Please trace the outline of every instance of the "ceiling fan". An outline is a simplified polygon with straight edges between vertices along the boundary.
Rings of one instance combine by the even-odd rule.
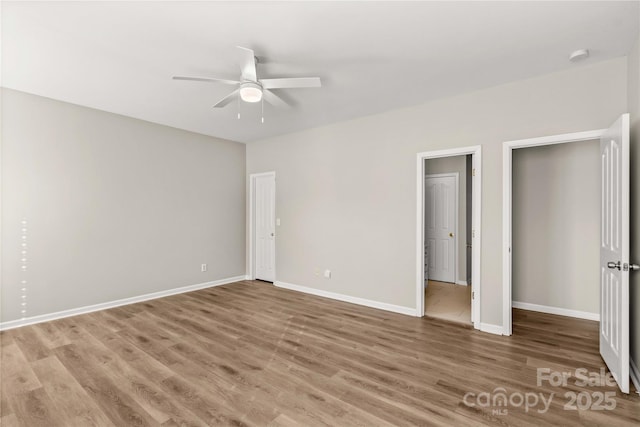
[[[240,99],[246,102],[253,103],[259,102],[263,100],[277,107],[289,108],[289,104],[270,90],[273,89],[308,88],[321,86],[321,81],[319,77],[282,78],[258,79],[257,74],[257,68],[258,60],[253,50],[238,46],[242,53],[241,72],[239,81],[212,77],[202,77],[174,76],[173,80],[183,80],[209,82],[215,82],[235,86],[237,88],[217,102],[213,107],[220,108],[226,106],[231,102],[239,92]]]

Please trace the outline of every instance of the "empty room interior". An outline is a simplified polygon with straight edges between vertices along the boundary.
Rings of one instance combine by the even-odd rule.
[[[1,2],[0,7],[0,204],[0,426],[318,426],[639,425],[640,418],[640,1],[510,2],[208,2]]]

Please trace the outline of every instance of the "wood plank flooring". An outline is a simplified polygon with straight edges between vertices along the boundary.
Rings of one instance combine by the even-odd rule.
[[[623,395],[611,386],[578,386],[573,376],[564,386],[555,386],[546,381],[537,387],[537,368],[575,373],[580,367],[597,374],[604,365],[598,354],[598,323],[518,310],[514,311],[514,336],[499,337],[437,319],[419,319],[280,289],[266,283],[246,281],[2,332],[0,336],[2,354],[0,408],[0,425],[5,426],[323,426],[504,425],[638,425],[640,421],[640,398],[637,394]],[[527,410],[520,401],[541,393],[546,400],[554,393],[547,412],[541,402]],[[598,394],[608,392],[614,395],[607,406],[615,409],[591,410]],[[504,407],[492,398],[502,390],[511,401]],[[576,409],[564,409],[572,393],[578,397]]]
[[[430,317],[467,324],[471,324],[471,286],[465,286],[449,283],[434,281],[429,280],[425,293],[425,315]]]

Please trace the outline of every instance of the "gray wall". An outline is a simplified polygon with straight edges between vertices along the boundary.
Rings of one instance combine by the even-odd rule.
[[[632,263],[640,264],[640,142],[640,36],[628,58],[628,109],[631,121],[631,174],[630,178],[631,184],[630,192],[631,202],[631,211],[630,224],[631,230],[630,253]],[[631,338],[631,357],[637,367],[640,367],[640,272],[631,272],[630,277],[630,293],[631,305],[630,310]]]
[[[416,266],[415,261],[416,211],[416,152],[477,145],[483,146],[483,222],[481,322],[502,325],[502,194],[502,145],[504,141],[608,127],[627,107],[627,60],[623,58],[582,66],[569,70],[385,113],[264,140],[247,146],[247,173],[255,173],[273,170],[277,172],[276,215],[282,219],[276,244],[277,280],[406,307],[415,307]],[[329,280],[314,276],[315,267],[330,268],[334,275]]]
[[[40,315],[245,274],[245,145],[209,137],[10,90],[4,89],[2,95],[2,322],[20,318],[21,280],[27,279],[27,316]],[[27,220],[27,273],[21,273],[21,222]],[[200,272],[201,263],[208,263],[208,272]]]
[[[513,158],[512,253],[512,297],[514,301],[599,314],[599,245],[600,177],[599,140],[513,150]]]
[[[455,173],[459,173],[458,213],[458,227],[457,231],[458,241],[458,249],[456,271],[457,269],[455,280],[466,282],[467,278],[466,247],[467,210],[466,195],[467,188],[466,171],[466,156],[455,156],[446,158],[428,159],[425,162],[425,174]]]

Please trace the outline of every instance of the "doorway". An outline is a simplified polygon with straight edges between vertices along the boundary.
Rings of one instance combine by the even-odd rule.
[[[513,269],[512,265],[513,261],[513,211],[513,151],[519,149],[577,142],[586,142],[600,139],[604,130],[591,131],[514,141],[504,143],[503,150],[503,236],[504,240],[503,261],[503,335],[511,335],[512,331]]]
[[[470,199],[468,203],[471,207],[468,226],[462,227],[467,229],[469,236],[468,241],[463,231],[463,239],[458,239],[458,222],[453,220],[453,231],[448,231],[442,236],[440,246],[433,240],[431,246],[440,252],[441,263],[437,270],[449,270],[448,283],[432,281],[432,291],[443,285],[449,285],[468,292],[470,313],[469,320],[476,329],[482,329],[480,319],[480,295],[481,289],[480,266],[481,226],[482,150],[480,146],[417,153],[417,236],[416,255],[417,259],[416,308],[416,316],[425,316],[425,285],[429,291],[429,264],[437,263],[435,254],[429,255],[428,250],[429,243],[427,237],[427,219],[433,222],[438,219],[427,211],[427,187],[431,184],[427,180],[427,161],[433,159],[446,159],[459,156],[466,168],[468,155],[469,181],[463,180],[472,189],[468,194],[464,192],[464,200]],[[434,180],[430,196],[445,199],[444,193],[437,195],[437,187],[452,185]],[[456,260],[456,239],[464,242],[458,245],[458,249],[463,251],[463,255]],[[450,257],[445,262],[444,253],[451,253],[451,249],[454,255],[452,262]],[[467,270],[467,259],[469,259],[470,269],[460,276],[457,270]],[[467,203],[458,203],[459,198],[454,198],[455,205]],[[460,286],[457,282],[469,286]],[[437,176],[429,178],[446,178]],[[458,184],[462,180],[459,175]]]
[[[276,225],[275,210],[275,172],[262,173],[250,175],[250,220],[249,241],[250,245],[249,256],[249,274],[251,280],[261,280],[274,283],[275,279],[275,229]]]
[[[466,201],[471,198],[472,185],[467,185],[467,176],[472,176],[472,160],[470,154],[425,160],[425,312],[426,316],[467,324],[471,323],[471,283],[467,279],[467,247],[471,250],[472,242],[466,232],[470,228],[472,204]]]
[[[607,129],[506,142],[503,146],[503,291],[503,335],[512,335],[513,218],[512,213],[513,189],[513,173],[512,166],[514,149],[595,140],[599,140],[599,196],[600,200],[599,213],[600,230],[596,244],[599,248],[598,277],[600,283],[599,338],[600,354],[623,393],[629,393],[629,272],[636,266],[630,263],[629,240],[629,114],[623,114]]]
[[[587,140],[581,142],[522,148],[513,151],[512,182],[512,304],[514,308],[598,321],[600,292],[599,286],[600,230],[599,216],[600,208],[600,140]]]

